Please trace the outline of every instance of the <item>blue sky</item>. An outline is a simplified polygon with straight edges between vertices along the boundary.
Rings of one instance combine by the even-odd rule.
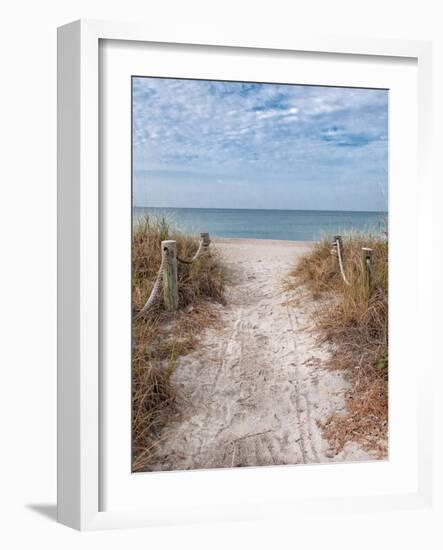
[[[257,208],[335,210],[387,210],[388,114],[388,92],[384,90],[370,90],[346,88],[169,79],[137,77],[133,79],[133,164],[134,206],[223,208]]]

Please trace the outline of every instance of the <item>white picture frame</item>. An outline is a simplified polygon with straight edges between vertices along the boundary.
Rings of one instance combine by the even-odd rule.
[[[59,279],[58,330],[58,521],[80,530],[267,517],[283,516],[305,511],[318,511],[331,504],[343,511],[358,508],[364,511],[431,506],[431,435],[428,419],[430,415],[430,372],[432,361],[424,362],[417,374],[415,387],[417,403],[417,476],[402,488],[381,494],[328,493],[327,498],[313,487],[311,498],[288,500],[287,495],[257,498],[251,493],[247,508],[235,505],[236,495],[223,499],[188,507],[183,503],[168,510],[161,506],[157,509],[131,506],[126,502],[109,510],[102,510],[100,485],[103,481],[102,406],[100,402],[101,359],[99,350],[101,289],[99,284],[101,259],[99,213],[102,207],[99,180],[100,131],[99,112],[100,41],[105,40],[199,46],[203,48],[216,46],[230,48],[232,54],[249,49],[279,52],[307,52],[351,56],[389,57],[393,60],[413,59],[418,69],[418,192],[420,203],[418,228],[425,236],[430,229],[430,217],[426,217],[426,207],[431,201],[432,184],[429,173],[431,132],[431,48],[430,43],[337,37],[315,37],[311,35],[278,38],[240,37],[223,30],[219,36],[187,35],[186,30],[166,32],[134,24],[94,21],[79,21],[60,27],[58,35],[58,186],[58,275]],[[422,267],[416,277],[418,316],[431,320],[426,303],[426,279],[429,275],[431,248],[425,245],[411,252]],[[207,472],[185,473],[193,486],[209,483],[219,473]],[[430,350],[429,332],[423,328],[412,345]],[[244,481],[255,483],[249,472],[236,471],[236,483]],[[318,470],[312,478],[323,484],[330,470]],[[178,474],[169,474],[169,489],[179,482]],[[284,482],[286,467],[278,469],[279,482]],[[333,467],[352,470],[352,464]],[[167,483],[164,474],[155,484]]]

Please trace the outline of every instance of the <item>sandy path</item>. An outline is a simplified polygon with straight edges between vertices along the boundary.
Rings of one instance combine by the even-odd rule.
[[[220,252],[231,270],[233,282],[228,288],[228,305],[220,309],[222,328],[205,330],[198,351],[179,359],[173,380],[187,398],[182,420],[165,429],[158,449],[161,460],[153,469],[160,470],[289,464],[372,459],[369,455],[354,445],[349,445],[338,455],[334,456],[317,425],[317,420],[324,420],[332,411],[343,411],[347,384],[342,374],[322,367],[329,351],[314,342],[309,319],[313,304],[306,298],[296,307],[287,304],[288,297],[282,290],[282,278],[309,247],[308,243],[277,241],[233,240],[223,239],[213,244]]]

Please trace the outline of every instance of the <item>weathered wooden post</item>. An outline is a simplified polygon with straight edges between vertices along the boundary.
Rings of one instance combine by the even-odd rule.
[[[362,250],[363,275],[364,279],[364,283],[369,292],[371,291],[372,283],[372,267],[371,263],[372,261],[372,255],[373,249],[365,247],[363,247]]]
[[[176,241],[172,240],[166,240],[161,242],[162,249],[162,253],[166,255],[166,261],[163,273],[163,291],[165,308],[169,311],[176,311],[178,308],[178,296],[177,273]]]
[[[210,240],[209,233],[205,232],[200,233],[200,235],[203,244],[203,250],[205,251],[207,250],[209,246],[211,241]]]

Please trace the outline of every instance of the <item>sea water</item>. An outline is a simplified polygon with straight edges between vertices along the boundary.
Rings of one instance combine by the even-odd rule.
[[[188,233],[208,232],[213,237],[288,240],[315,241],[325,236],[342,235],[355,231],[369,234],[380,234],[387,229],[387,212],[331,211],[287,210],[255,209],[225,209],[133,207],[133,222],[135,223],[145,215],[156,217],[165,216],[175,228]]]

